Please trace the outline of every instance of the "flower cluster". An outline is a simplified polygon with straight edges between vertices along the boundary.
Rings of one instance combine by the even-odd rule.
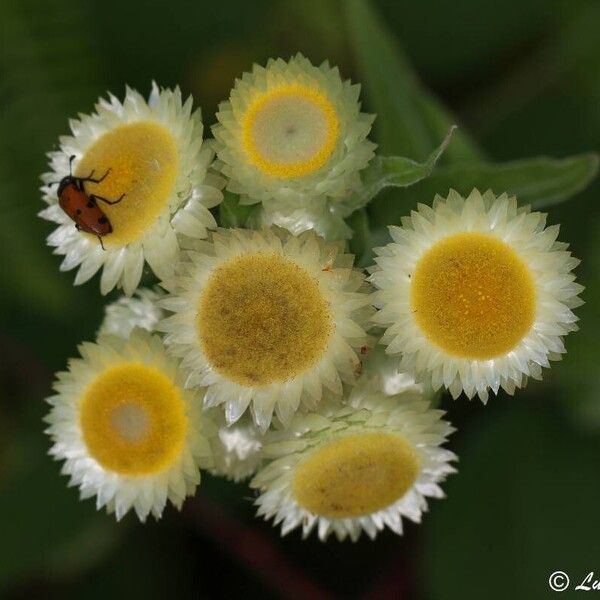
[[[71,135],[60,138],[60,149],[49,154],[50,170],[42,176],[45,207],[40,216],[58,224],[47,240],[63,258],[61,271],[79,267],[74,284],[82,284],[99,271],[102,294],[120,287],[125,294],[108,304],[95,343],[84,343],[66,371],[57,374],[47,422],[52,454],[82,493],[120,518],[132,509],[143,522],[150,513],[159,519],[168,501],[178,508],[200,483],[201,470],[237,481],[248,480],[257,493],[258,514],[279,523],[283,534],[300,527],[304,535],[357,539],[363,531],[372,538],[384,527],[401,534],[403,517],[419,523],[429,498],[442,498],[441,482],[453,471],[454,454],[442,447],[453,428],[434,406],[439,388],[487,401],[490,391],[513,393],[565,352],[563,338],[577,327],[573,309],[581,303],[572,271],[578,262],[557,239],[558,228],[545,226],[545,215],[517,205],[517,198],[474,190],[465,198],[448,189],[390,229],[392,242],[376,250],[375,265],[363,272],[346,249],[352,231],[345,221],[373,186],[374,145],[368,138],[374,116],[361,113],[358,88],[325,63],[317,68],[300,54],[288,61],[274,60],[243,75],[220,106],[211,140],[203,140],[202,117],[178,91],[153,87],[148,100],[129,88],[122,103],[112,95],[99,101],[93,114],[70,121]],[[229,197],[250,216],[240,227],[228,227],[222,209]],[[154,288],[139,288],[147,264],[147,277],[156,276]]]

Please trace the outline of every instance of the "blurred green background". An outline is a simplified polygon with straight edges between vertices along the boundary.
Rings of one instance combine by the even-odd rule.
[[[561,223],[561,237],[583,261],[577,271],[587,304],[579,309],[581,330],[567,338],[568,355],[520,394],[491,399],[486,409],[477,401],[442,399],[451,421],[459,428],[449,446],[460,455],[459,472],[446,483],[447,500],[433,501],[421,527],[408,523],[404,538],[385,532],[374,543],[302,542],[296,532],[283,540],[272,526],[254,519],[250,489],[206,477],[195,499],[187,501],[182,514],[168,508],[162,521],[139,525],[131,514],[120,524],[94,509],[93,501],[81,502],[48,456],[42,421],[53,372],[62,369],[80,341],[93,339],[103,311],[97,280],[73,289],[73,273],[58,273],[59,260],[43,242],[52,227],[34,216],[42,208],[37,188],[47,152],[67,130],[67,117],[90,111],[98,96],[109,90],[121,97],[126,83],[147,93],[152,78],[164,86],[178,84],[202,106],[206,125],[212,124],[217,103],[228,95],[233,79],[256,62],[301,51],[317,63],[327,58],[355,81],[362,82],[365,108],[380,113],[374,136],[383,151],[423,160],[454,120],[462,125],[444,159],[446,165],[462,159],[500,161],[542,155],[558,157],[600,149],[600,3],[596,0],[466,0],[376,1],[370,8],[354,0],[237,1],[0,0],[0,595],[7,598],[186,597],[492,599],[553,597],[547,585],[550,573],[560,568],[576,583],[593,569],[600,579],[600,404],[599,333],[600,259],[599,180],[564,203],[550,207],[549,224]],[[383,225],[395,222],[438,184],[382,194],[368,209],[374,240],[382,238]]]

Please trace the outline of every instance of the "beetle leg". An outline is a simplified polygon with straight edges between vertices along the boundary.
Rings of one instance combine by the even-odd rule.
[[[90,174],[87,177],[83,178],[79,178],[81,182],[89,181],[87,182],[95,183],[99,183],[103,181],[108,175],[111,171],[113,169],[109,168],[104,174],[102,177],[94,179],[93,176],[95,170],[92,170]]]
[[[96,236],[98,239],[102,248],[102,250],[106,250],[101,236],[97,234],[96,235]],[[82,229],[80,225],[76,223],[75,222],[75,226],[78,231],[81,231]]]
[[[107,204],[111,205],[118,204],[124,198],[126,194],[122,194],[117,200],[109,200],[103,197],[93,194],[89,195],[90,200],[95,200],[93,201],[99,200]]]

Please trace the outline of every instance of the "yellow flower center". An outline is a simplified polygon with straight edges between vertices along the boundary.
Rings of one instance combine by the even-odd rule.
[[[164,374],[156,368],[138,363],[125,363],[107,368],[94,379],[85,392],[80,409],[80,422],[84,441],[91,455],[107,470],[126,475],[146,475],[159,472],[170,465],[180,453],[183,446],[188,427],[188,421],[179,388]]]
[[[291,489],[298,504],[312,513],[329,518],[359,517],[381,510],[403,497],[415,482],[419,471],[419,459],[414,449],[401,435],[389,433],[365,433],[338,439],[318,449],[297,466]]]
[[[492,235],[470,232],[453,235],[434,244],[419,260],[412,278],[411,303],[415,320],[430,341],[452,355],[472,359],[490,359],[508,352],[519,343],[532,326],[536,308],[536,295],[534,282],[528,267],[509,245]]]
[[[215,269],[202,291],[198,304],[197,329],[202,345],[210,363],[218,372],[242,385],[257,386],[288,380],[316,363],[326,348],[332,327],[329,305],[316,281],[305,269],[288,259],[276,254],[257,253],[234,258]]]
[[[96,201],[111,223],[113,232],[103,237],[105,244],[123,245],[139,239],[154,222],[167,205],[176,181],[178,165],[178,154],[176,142],[172,134],[161,124],[151,121],[141,121],[117,127],[102,135],[87,151],[77,166],[76,176],[87,177],[93,169],[95,178],[100,178],[110,169],[109,173],[101,183],[86,182],[84,186],[87,193],[99,195],[112,201],[125,194],[124,198],[118,204],[110,205],[100,200]]]
[[[275,88],[256,95],[244,114],[242,121],[242,140],[244,149],[251,163],[267,175],[284,179],[298,178],[313,173],[326,163],[335,149],[339,133],[339,120],[334,106],[322,92],[312,87],[297,85],[288,85]]]

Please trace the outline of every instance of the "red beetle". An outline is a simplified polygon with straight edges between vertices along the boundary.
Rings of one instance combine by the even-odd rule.
[[[112,200],[93,194],[87,194],[84,187],[85,182],[99,183],[107,177],[111,169],[108,169],[102,177],[97,179],[93,178],[94,170],[86,177],[77,177],[72,175],[71,165],[75,157],[74,155],[69,158],[70,171],[69,175],[64,177],[58,184],[57,194],[60,207],[75,223],[77,229],[97,236],[103,249],[104,247],[102,237],[112,232],[112,226],[108,218],[99,206],[98,200],[110,205],[118,204],[124,197],[124,193],[116,200]]]

